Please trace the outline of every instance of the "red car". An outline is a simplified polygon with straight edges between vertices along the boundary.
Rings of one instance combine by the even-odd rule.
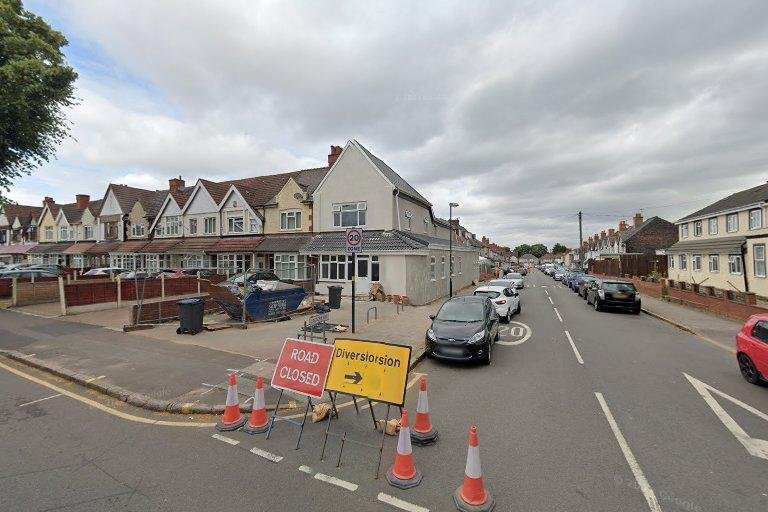
[[[762,381],[768,380],[768,314],[758,314],[750,317],[736,337],[737,353],[737,360],[744,379],[753,384],[758,384]]]

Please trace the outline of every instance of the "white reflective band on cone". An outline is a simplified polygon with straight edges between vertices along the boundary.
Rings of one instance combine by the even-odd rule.
[[[397,452],[400,454],[407,455],[412,453],[412,449],[410,435],[410,429],[407,427],[400,429],[400,434],[398,439]]]
[[[265,401],[264,394],[263,390],[257,390],[255,396],[253,409],[257,410],[265,408]]]
[[[238,403],[238,397],[236,387],[232,386],[228,387],[226,402],[227,407],[228,406],[237,405]]]
[[[429,409],[427,391],[420,391],[419,393],[416,411],[419,413],[427,413]]]
[[[475,446],[468,446],[467,459],[465,471],[466,476],[470,478],[476,479],[482,477],[482,473],[479,452],[479,447]]]

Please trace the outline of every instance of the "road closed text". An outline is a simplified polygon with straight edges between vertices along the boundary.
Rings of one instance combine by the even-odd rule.
[[[334,346],[293,339],[286,339],[275,367],[272,379],[272,386],[278,389],[289,390],[307,396],[318,398],[322,396],[331,362]]]

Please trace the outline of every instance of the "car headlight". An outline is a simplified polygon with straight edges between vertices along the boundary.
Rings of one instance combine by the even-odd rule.
[[[640,295],[641,294],[637,293],[635,295],[635,301],[640,301]]]
[[[437,339],[435,334],[432,328],[429,328],[426,333],[427,336],[430,340],[435,341]]]
[[[474,334],[470,339],[469,337],[468,343],[472,344],[480,342],[485,336],[485,332],[484,330]]]
[[[604,299],[605,298],[605,294],[604,290],[598,290],[598,295],[600,299]]]

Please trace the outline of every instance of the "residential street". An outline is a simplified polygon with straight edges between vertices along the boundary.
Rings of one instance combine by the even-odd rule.
[[[749,385],[742,380],[732,354],[645,314],[597,313],[568,289],[535,270],[526,279],[522,313],[512,320],[529,326],[533,334],[524,342],[519,324],[507,325],[490,367],[423,361],[408,378],[412,385],[419,373],[428,375],[431,418],[440,435],[437,445],[413,448],[416,465],[425,475],[421,486],[408,490],[393,489],[384,478],[374,479],[378,441],[367,412],[344,405],[339,421],[332,421],[332,433],[348,432],[340,469],[336,468],[340,437],[330,437],[324,462],[320,460],[325,423],[307,425],[299,451],[294,449],[298,429],[279,422],[270,439],[234,431],[213,439],[213,427],[145,425],[64,396],[24,405],[51,395],[51,390],[0,367],[0,422],[3,428],[0,469],[0,510],[224,510],[242,506],[254,510],[395,510],[380,493],[407,501],[416,510],[452,510],[451,493],[463,480],[468,426],[477,421],[484,477],[497,502],[496,510],[553,511],[736,511],[765,509],[768,504],[764,475],[768,458],[752,456],[725,426],[685,374],[763,412],[762,418],[712,391],[716,401],[753,440],[768,439],[768,388]],[[387,436],[381,474],[392,464],[396,438]],[[254,447],[283,458],[276,464],[249,450]],[[410,411],[415,409],[417,386],[411,386],[405,400]],[[131,408],[130,414],[147,417],[147,412]],[[14,367],[29,375],[44,375],[22,367]],[[377,405],[376,414],[381,417],[387,408]],[[85,395],[81,388],[70,386],[70,391]],[[324,475],[341,479],[330,484]],[[419,331],[402,336],[424,337]],[[5,330],[2,337],[13,337],[15,333]]]

